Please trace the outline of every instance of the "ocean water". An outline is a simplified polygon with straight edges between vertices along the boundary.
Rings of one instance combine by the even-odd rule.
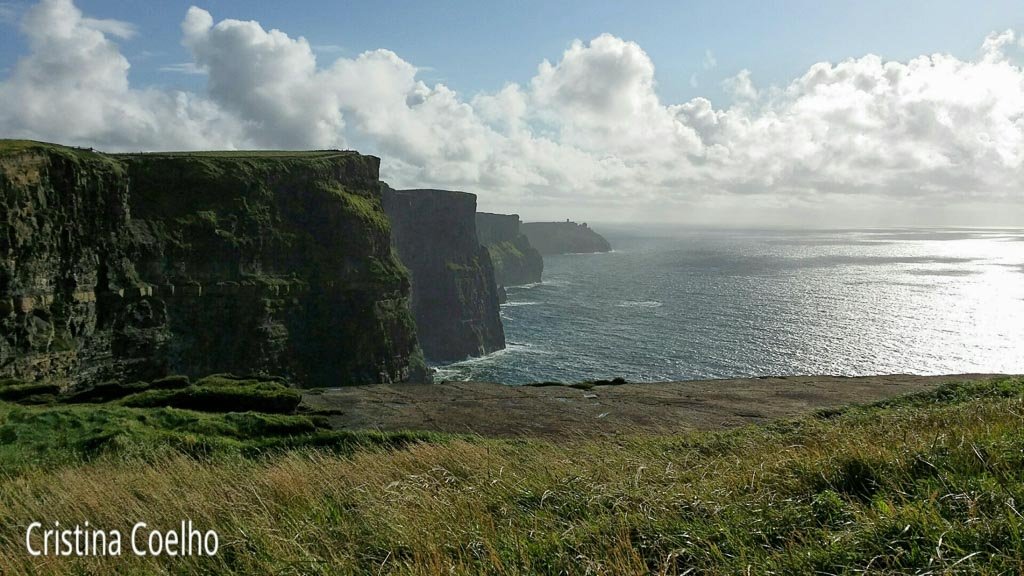
[[[614,245],[614,253],[547,256],[542,284],[508,288],[509,302],[501,308],[508,348],[488,356],[436,367],[438,380],[483,380],[514,384],[537,381],[573,381],[619,377],[636,382],[804,374],[863,375],[885,373],[938,374],[968,372],[1024,373],[1024,229],[905,229],[810,231],[748,231],[594,226]]]

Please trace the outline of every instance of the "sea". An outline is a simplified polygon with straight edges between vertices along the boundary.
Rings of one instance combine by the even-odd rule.
[[[518,384],[547,381],[570,382],[621,377],[631,382],[822,374],[852,376],[877,374],[1024,373],[1024,229],[911,228],[907,229],[785,230],[735,230],[640,226],[591,225],[611,242],[614,252],[547,256],[541,283],[508,288],[508,303],[500,308],[508,347],[486,356],[434,367],[436,380],[470,380]]]

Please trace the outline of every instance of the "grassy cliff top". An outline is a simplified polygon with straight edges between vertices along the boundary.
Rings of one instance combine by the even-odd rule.
[[[115,157],[138,158],[214,158],[237,159],[260,158],[297,158],[301,159],[314,158],[326,158],[344,156],[359,156],[358,152],[347,150],[329,149],[325,150],[294,151],[282,150],[236,150],[214,151],[184,151],[123,153],[110,154]]]
[[[421,189],[406,189],[398,190],[392,189],[392,192],[398,196],[423,199],[425,200],[440,197],[447,199],[461,199],[467,202],[471,200],[475,202],[476,194],[468,192],[456,190],[428,189],[425,188]]]
[[[70,147],[54,144],[30,140],[12,139],[0,139],[0,154],[14,153],[30,149],[44,149],[65,150],[72,151],[76,150],[81,151],[86,151],[86,149]]]
[[[123,169],[123,164],[115,158],[88,148],[72,147],[30,140],[20,140],[0,139],[0,177],[22,183],[35,182],[39,177],[39,165],[57,158],[81,167],[88,166],[89,173],[95,170],[106,173],[120,174]]]
[[[72,147],[56,144],[30,140],[22,140],[0,139],[0,157],[34,150],[52,152],[67,155],[86,157],[95,157],[104,156],[103,154],[90,148]]]
[[[0,139],[0,160],[7,158],[15,159],[26,154],[37,156],[60,157],[80,165],[101,165],[114,170],[121,170],[132,164],[145,165],[150,169],[157,164],[169,165],[187,165],[193,167],[188,171],[219,175],[225,169],[242,178],[254,170],[268,169],[289,171],[300,166],[332,171],[339,165],[364,166],[355,170],[367,177],[376,178],[380,159],[353,151],[331,150],[290,151],[280,150],[186,151],[122,153],[105,153],[90,148],[74,147],[51,143],[29,140]],[[16,159],[15,164],[5,166],[5,170],[20,171]]]
[[[299,151],[281,150],[235,150],[213,151],[183,151],[116,153],[106,153],[90,148],[68,146],[52,143],[31,140],[11,139],[0,139],[0,156],[32,150],[48,151],[66,154],[99,155],[118,158],[218,158],[235,159],[258,158],[295,158],[300,159],[337,157],[342,156],[360,156],[357,151],[332,149]]]

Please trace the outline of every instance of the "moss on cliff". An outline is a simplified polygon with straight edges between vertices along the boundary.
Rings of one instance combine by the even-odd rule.
[[[523,252],[518,249],[512,241],[505,241],[498,244],[487,245],[487,247],[493,263],[496,269],[503,268],[507,265],[510,265],[523,259],[524,257]]]
[[[488,249],[493,265],[497,283],[501,286],[513,286],[540,282],[543,270],[543,260],[540,253],[531,245],[527,237],[520,232],[519,216],[514,214],[508,215],[503,214],[477,213],[476,218],[477,231],[480,242]]]
[[[393,227],[393,239],[398,255],[412,273],[412,306],[423,351],[430,360],[454,360],[481,355],[503,348],[505,343],[498,307],[498,292],[489,255],[477,240],[474,216],[477,197],[464,192],[437,190],[393,190],[385,186],[383,192],[384,207]]]
[[[157,407],[170,407],[209,412],[242,412],[251,411],[269,413],[293,413],[301,400],[299,392],[276,380],[242,379],[220,375],[206,377],[191,385],[171,388],[151,387],[125,397],[117,402],[119,405],[142,408]]]
[[[132,207],[135,217],[150,224],[150,243],[146,261],[147,278],[156,283],[229,281],[287,285],[298,277],[307,284],[286,299],[273,294],[253,301],[246,293],[227,301],[206,321],[225,321],[253,335],[248,339],[260,345],[238,349],[235,337],[206,343],[222,353],[214,357],[229,357],[267,373],[285,373],[308,385],[326,386],[375,381],[395,381],[425,377],[414,361],[417,345],[408,307],[409,277],[390,251],[390,225],[382,210],[377,179],[378,159],[352,153],[327,151],[311,153],[268,153],[253,157],[235,153],[215,154],[126,155],[133,186]],[[191,374],[191,366],[204,365],[203,371],[232,370],[229,363],[210,363],[207,354],[197,360],[188,350],[176,350],[177,365]],[[204,322],[202,314],[189,314],[190,324]]]
[[[67,159],[79,162],[99,162],[107,164],[111,167],[118,167],[119,163],[110,156],[96,151],[90,148],[71,147],[30,140],[0,140],[0,158],[19,154],[28,153],[46,155],[57,155]]]
[[[0,146],[0,202],[8,208],[0,235],[0,323],[4,323],[0,355],[4,372],[30,378],[64,376],[74,385],[116,377],[153,377],[171,370],[194,376],[236,370],[290,375],[303,384],[322,386],[425,378],[409,307],[409,277],[391,252],[389,223],[382,210],[378,182],[379,159],[350,152],[216,152],[104,155],[91,151],[23,141],[3,141]]]
[[[159,329],[146,323],[147,312],[123,298],[139,285],[139,278],[127,255],[131,244],[128,232],[127,175],[122,165],[114,159],[91,151],[26,141],[0,142],[0,282],[0,375],[43,377],[73,382],[80,378],[104,378],[114,374],[149,376],[162,369],[159,363],[137,357],[144,341],[159,342]]]

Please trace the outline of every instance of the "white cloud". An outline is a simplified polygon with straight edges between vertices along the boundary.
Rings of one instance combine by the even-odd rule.
[[[982,45],[982,52],[985,59],[1000,59],[1004,57],[1003,53],[1006,47],[1013,45],[1016,37],[1015,31],[1009,29],[1002,32],[993,32],[986,36]]]
[[[193,62],[185,62],[181,63],[176,63],[160,66],[159,71],[193,75],[203,75],[207,74],[207,70],[199,66]]]
[[[737,75],[727,79],[723,82],[723,86],[726,90],[735,100],[744,101],[756,100],[759,94],[753,83],[751,76],[751,72],[746,69],[742,69]]]
[[[81,26],[88,28],[122,39],[129,39],[135,36],[137,33],[135,26],[127,22],[111,19],[104,19],[82,18],[80,22]]]
[[[527,113],[529,105],[527,94],[516,84],[508,84],[500,91],[494,94],[479,94],[472,101],[472,106],[481,117],[486,121],[501,125],[510,131],[516,131],[524,129],[523,121]]]
[[[18,61],[13,71],[0,85],[0,132],[9,137],[26,137],[110,149],[230,147],[246,142],[240,125],[221,111],[214,103],[192,94],[130,88],[128,79],[129,63],[114,43],[107,38],[110,26],[85,18],[70,0],[43,0],[26,13],[21,23],[21,29],[29,41],[30,53]]]
[[[782,219],[795,214],[899,211],[911,217],[924,205],[1019,206],[1024,174],[1024,73],[1007,51],[1016,48],[1017,36],[1012,30],[986,36],[975,61],[938,54],[898,63],[870,55],[837,63],[820,62],[785,86],[757,87],[746,69],[724,83],[735,102],[718,109],[704,97],[673,105],[659,100],[654,63],[638,44],[605,34],[588,42],[574,41],[556,62],[543,61],[530,81],[466,98],[441,83],[427,85],[417,67],[387,49],[320,62],[330,50],[315,49],[305,40],[251,21],[221,20],[198,8],[189,9],[180,28],[194,61],[163,67],[174,72],[206,72],[206,90],[201,94],[135,88],[128,84],[129,63],[109,37],[128,37],[133,27],[85,18],[69,0],[43,0],[21,20],[31,49],[0,84],[0,130],[4,135],[44,139],[109,149],[257,147],[288,148],[350,147],[382,156],[384,177],[397,186],[441,186],[480,192],[482,207],[514,209],[528,215],[575,206],[572,216],[686,218],[690,215]],[[707,70],[718,64],[709,49],[701,65]]]
[[[192,53],[197,65],[208,72],[209,96],[226,110],[249,122],[249,132],[259,146],[292,148],[317,147],[343,142],[341,135],[344,127],[336,96],[324,85],[328,83],[327,73],[317,70],[316,59],[309,44],[304,38],[292,39],[278,30],[266,31],[254,21],[223,20],[215,25],[211,15],[202,9],[190,7],[182,24],[183,43]]]
[[[704,56],[702,63],[704,70],[711,70],[717,66],[717,60],[711,50],[707,49]]]
[[[622,122],[661,107],[654,92],[654,65],[639,45],[604,34],[585,44],[577,39],[564,54],[561,61],[554,65],[545,60],[530,84],[535,98],[541,105],[549,106],[561,114],[568,114],[578,123],[599,125]]]

